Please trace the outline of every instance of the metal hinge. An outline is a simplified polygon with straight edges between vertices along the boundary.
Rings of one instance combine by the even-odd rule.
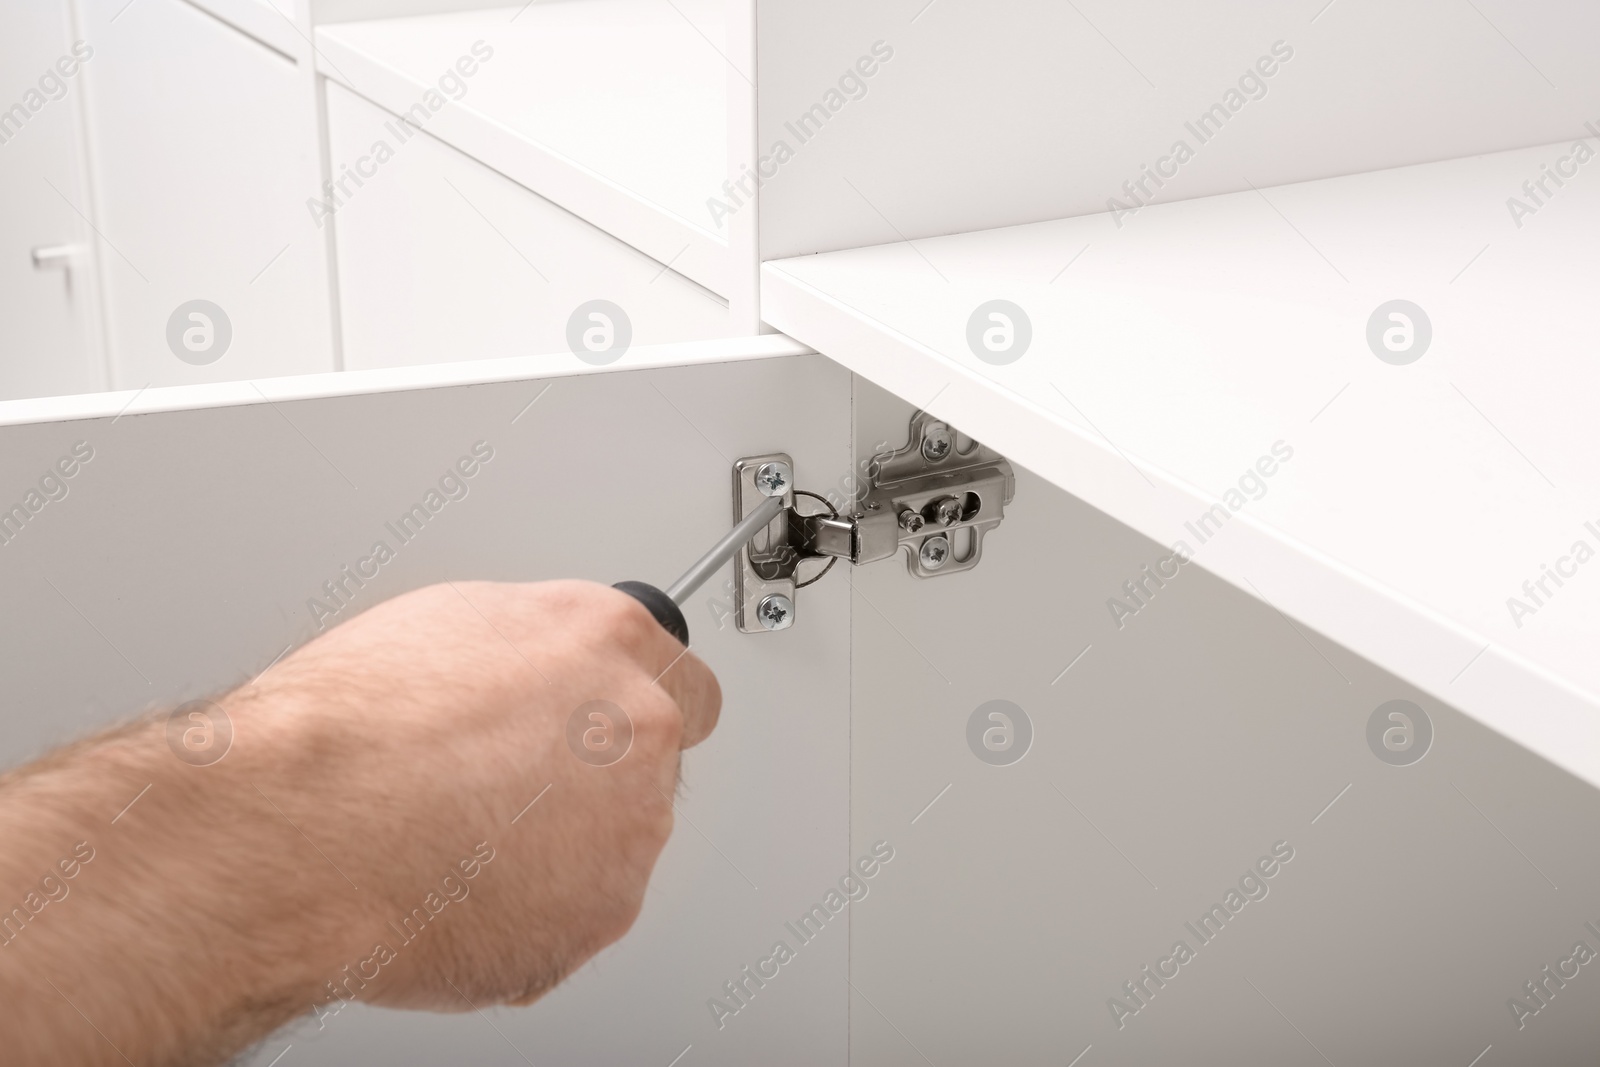
[[[820,577],[820,573],[802,581],[799,568],[809,560],[845,560],[853,566],[889,558],[904,549],[910,574],[922,579],[968,571],[979,563],[985,535],[999,525],[1014,495],[1015,477],[1011,465],[998,452],[968,438],[930,414],[918,410],[911,419],[907,445],[875,456],[865,465],[866,485],[846,500],[833,500],[795,490],[792,460],[779,452],[740,459],[734,466],[734,520],[739,521],[772,496],[782,496],[785,509],[736,556],[734,599],[736,622],[741,632],[756,633],[788,628],[794,622],[796,589]],[[830,510],[804,514],[796,507],[796,496],[822,502]]]

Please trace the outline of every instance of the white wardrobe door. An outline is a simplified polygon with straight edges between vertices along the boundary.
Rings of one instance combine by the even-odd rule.
[[[0,18],[0,67],[10,75],[0,107],[0,225],[0,399],[86,392],[101,386],[104,371],[93,334],[96,294],[91,227],[79,212],[89,202],[79,123],[84,101],[83,41],[74,55],[67,0],[41,0],[35,3],[10,5]]]
[[[92,150],[99,190],[98,226],[108,289],[114,388],[264,377],[334,369],[324,234],[306,204],[316,194],[316,137],[308,95],[293,61],[182,0],[85,0],[86,33],[96,52],[84,71],[91,90]]]

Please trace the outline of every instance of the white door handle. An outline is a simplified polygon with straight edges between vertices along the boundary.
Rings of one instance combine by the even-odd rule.
[[[31,256],[34,267],[40,270],[60,269],[71,270],[83,252],[83,246],[74,244],[41,246],[31,249]]]

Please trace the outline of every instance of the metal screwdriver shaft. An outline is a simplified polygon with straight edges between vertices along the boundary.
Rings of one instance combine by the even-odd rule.
[[[689,642],[687,622],[679,608],[708,578],[714,574],[758,532],[783,512],[784,502],[781,493],[767,498],[740,522],[665,592],[647,583],[630,581],[616,583],[614,587],[632,596],[646,607],[664,628],[686,646]]]
[[[766,526],[783,511],[784,503],[782,496],[765,498],[761,504],[741,521],[682,576],[666,590],[668,596],[680,606],[710,577],[722,568],[758,532]]]

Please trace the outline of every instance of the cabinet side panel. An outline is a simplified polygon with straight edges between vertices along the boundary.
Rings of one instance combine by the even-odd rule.
[[[1597,940],[1600,863],[1583,842],[1600,822],[1600,794],[1204,571],[1208,545],[1189,543],[1189,562],[1020,469],[1014,502],[973,572],[919,582],[898,561],[859,568],[853,577],[852,854],[886,839],[896,851],[853,914],[851,1044],[855,1062],[968,1064],[1065,1065],[1092,1046],[1082,1064],[1298,1063],[1468,1064],[1486,1048],[1528,1065],[1577,1063],[1600,1038],[1600,983],[1571,978],[1520,1030],[1507,998],[1533,1002],[1523,985]],[[854,394],[858,452],[880,439],[901,444],[910,407],[858,378]]]

